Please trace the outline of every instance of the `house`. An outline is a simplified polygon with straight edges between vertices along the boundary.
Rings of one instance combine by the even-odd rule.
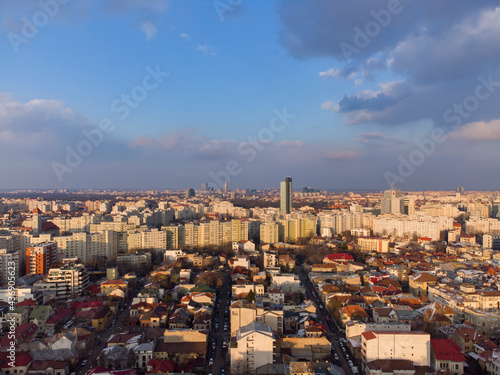
[[[279,305],[283,305],[285,301],[285,294],[282,290],[278,289],[271,289],[268,293],[272,304]]]
[[[73,317],[73,310],[69,308],[63,308],[50,316],[50,318],[46,320],[45,324],[46,328],[46,330],[54,330],[57,328],[61,327]]]
[[[295,261],[289,254],[285,254],[283,255],[279,255],[278,258],[278,266],[287,267],[291,270],[295,268]]]
[[[434,284],[439,280],[434,276],[426,272],[422,272],[417,274],[409,276],[409,289],[412,294],[419,297],[423,295],[427,297],[427,290],[429,284]]]
[[[22,374],[26,374],[28,369],[32,363],[32,359],[29,352],[20,352],[16,351],[14,362],[14,366],[11,366],[12,360],[8,358],[10,352],[0,352],[0,363],[1,371],[7,375]]]
[[[66,361],[52,360],[34,360],[28,370],[27,374],[35,374],[39,375],[43,374],[48,375],[66,375],[70,374],[70,363]]]
[[[354,261],[354,259],[352,255],[345,253],[335,253],[327,255],[324,259],[323,257],[323,263],[337,263],[350,262]]]
[[[207,347],[207,342],[192,342],[188,341],[182,342],[168,342],[161,340],[159,340],[154,347],[153,358],[159,360],[167,360],[174,361],[179,364],[186,364],[198,358],[205,358]]]
[[[393,308],[389,307],[384,307],[380,308],[375,308],[371,311],[373,311],[373,321],[376,323],[381,323],[398,322],[398,317],[397,313]]]
[[[109,307],[107,306],[99,306],[96,310],[91,319],[92,325],[97,331],[101,331],[105,329],[105,328],[108,324],[111,318],[111,311]]]
[[[101,288],[101,293],[104,294],[109,294],[118,289],[126,293],[128,289],[128,284],[126,281],[119,279],[115,279],[117,280],[108,280],[100,284]]]
[[[31,312],[30,316],[29,317],[29,322],[32,323],[36,324],[38,327],[38,334],[42,334],[45,332],[46,328],[46,323],[52,313],[52,307],[47,305],[43,305],[41,306],[35,307]]]
[[[432,350],[431,353],[431,359],[433,368],[437,371],[447,370],[453,374],[464,374],[464,364],[466,361],[465,357],[462,355],[460,346],[459,346],[450,339],[431,339]]]
[[[341,311],[341,319],[344,327],[348,321],[358,320],[361,321],[366,322],[370,321],[370,317],[369,316],[363,308],[357,305],[346,305]]]
[[[11,341],[15,341],[16,345],[27,342],[30,340],[35,338],[38,332],[38,327],[33,323],[24,323],[15,328],[14,339],[9,338],[10,335],[5,334],[2,338],[0,342],[0,346],[3,348],[9,348],[11,345]]]
[[[460,348],[462,352],[468,353],[474,350],[474,345],[479,344],[486,341],[488,339],[478,331],[472,327],[465,327],[465,326],[456,329],[447,337],[457,344]]]
[[[133,350],[136,358],[136,362],[135,367],[139,369],[146,369],[149,361],[153,358],[153,354],[155,342],[150,342],[146,343],[140,344],[134,347]]]

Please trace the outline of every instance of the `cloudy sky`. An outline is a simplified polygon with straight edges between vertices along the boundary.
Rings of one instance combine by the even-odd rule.
[[[384,189],[391,185],[406,190],[457,188],[498,190],[500,180],[500,10],[497,1],[484,0],[480,2],[387,0],[290,0],[260,1],[238,0],[33,0],[17,1],[0,1],[0,189],[23,188],[198,188],[203,181],[215,186],[229,177],[230,188],[276,187],[285,176],[293,176],[295,189],[306,185],[324,189]]]

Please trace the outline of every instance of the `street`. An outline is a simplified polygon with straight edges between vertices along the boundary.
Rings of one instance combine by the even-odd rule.
[[[319,299],[315,288],[304,269],[301,263],[298,267],[298,274],[301,280],[302,285],[306,288],[307,297],[316,304],[318,317],[325,327],[326,331],[326,338],[330,341],[338,356],[341,362],[341,367],[347,375],[352,375],[352,371],[347,360],[344,356],[340,346],[339,341],[342,336],[338,326],[337,325],[334,318],[328,312],[326,306],[320,307],[324,303]],[[354,359],[351,355],[350,357],[354,362]]]
[[[104,348],[106,347],[108,339],[110,338],[112,334],[120,332],[120,327],[123,327],[123,320],[129,316],[129,305],[130,301],[127,301],[127,308],[120,312],[116,319],[115,324],[110,323],[104,331],[99,332],[95,332],[94,336],[95,338],[93,345],[87,353],[93,352],[85,358],[88,363],[84,366],[80,367],[77,372],[78,375],[82,375],[86,373],[89,369],[97,366],[97,358]],[[100,336],[101,342],[98,346],[97,341],[97,336]]]
[[[213,318],[210,338],[207,350],[211,355],[207,357],[207,373],[218,374],[223,374],[227,372],[226,365],[226,359],[228,350],[230,343],[230,321],[229,308],[231,301],[231,290],[230,277],[226,271],[223,276],[224,280],[222,288],[219,292],[214,310],[215,313]],[[210,357],[213,357],[213,365],[209,367],[208,362]],[[226,348],[223,348],[223,343],[226,339]],[[213,343],[215,343],[215,356],[213,349]],[[224,330],[224,325],[227,324],[227,330]],[[216,307],[220,304],[219,308]],[[226,313],[226,308],[228,312]]]

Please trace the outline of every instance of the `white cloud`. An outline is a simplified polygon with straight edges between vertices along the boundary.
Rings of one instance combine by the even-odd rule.
[[[482,122],[484,121],[470,123],[463,126],[456,130],[449,133],[450,138],[455,139],[465,139],[477,141],[500,141],[500,119],[495,119],[488,122]]]
[[[191,38],[187,33],[181,33],[180,32],[179,37],[188,41],[192,39]]]
[[[195,49],[201,52],[206,55],[216,55],[216,49],[213,47],[206,44],[202,44],[204,45],[198,45]]]
[[[155,26],[150,22],[144,22],[141,24],[141,28],[146,37],[147,42],[157,35],[157,30]]]
[[[339,69],[329,68],[331,69],[329,69],[325,71],[319,72],[319,76],[321,77],[330,78],[337,78],[341,77],[342,71]]]

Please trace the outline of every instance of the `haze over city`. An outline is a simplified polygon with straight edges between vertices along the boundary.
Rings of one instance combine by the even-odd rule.
[[[495,190],[499,185],[500,95],[500,9],[497,2],[416,1],[200,1],[143,0],[114,1],[1,1],[0,5],[1,61],[0,116],[0,189],[105,189],[182,189],[206,182],[219,189],[228,178],[231,188],[275,188],[284,177],[293,175],[295,186],[311,186],[324,190],[384,190],[393,186],[405,190],[452,190],[462,185],[472,190]]]

